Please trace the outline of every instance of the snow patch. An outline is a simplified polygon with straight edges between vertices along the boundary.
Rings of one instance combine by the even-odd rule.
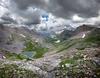
[[[82,38],[85,38],[86,34],[84,34],[83,33]]]
[[[26,36],[22,34],[20,34],[20,36],[25,38]]]
[[[54,43],[60,43],[60,40],[58,40]]]

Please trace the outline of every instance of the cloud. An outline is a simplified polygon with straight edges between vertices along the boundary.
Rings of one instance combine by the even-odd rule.
[[[96,1],[100,3],[100,0],[96,0]]]
[[[12,18],[11,17],[9,14],[9,13],[4,14],[1,18],[1,19],[7,23],[18,23]]]
[[[41,15],[43,15],[43,11],[48,11],[46,12],[51,13],[58,18],[60,17],[61,18],[68,19],[75,23],[76,22],[80,22],[78,23],[85,22],[83,21],[90,18],[97,17],[99,15],[100,5],[100,0],[8,0],[7,1],[10,1],[9,2],[8,6],[7,3],[6,3],[7,7],[8,10],[10,10],[6,12],[11,14],[9,15],[13,15],[14,17],[15,18],[11,18],[17,21],[18,23],[23,24],[31,25],[32,24],[40,24],[41,22]],[[74,16],[76,14],[78,16]],[[73,19],[73,15],[74,17],[74,21]],[[7,0],[4,1],[5,2],[7,2],[5,1]],[[8,18],[7,16],[6,18]]]
[[[11,0],[13,1],[17,4],[18,8],[23,9],[27,9],[27,7],[31,6],[42,7],[40,8],[45,8],[46,5],[47,7],[47,0]]]
[[[70,18],[73,14],[77,14],[82,17],[89,18],[90,17],[94,17],[98,15],[99,7],[100,9],[100,4],[98,3],[94,0],[50,0],[51,4],[49,5],[50,9],[50,11],[56,15],[56,16],[60,16],[64,18]]]
[[[73,14],[72,21],[77,22],[85,21],[84,20],[84,19],[80,17],[76,14],[74,16]]]
[[[18,22],[16,23],[25,24],[29,24],[27,25],[36,24],[40,24],[40,9],[36,9],[31,6],[26,6],[27,8],[26,9],[22,9],[18,7],[20,4],[19,5],[11,0],[6,0],[9,2],[7,3],[8,2],[4,3],[6,2],[2,0],[0,4],[2,4],[3,6],[0,5],[0,8],[1,6],[2,8],[1,7],[0,10],[1,12],[3,7],[3,10],[4,8],[8,10],[4,12],[5,13],[1,15],[2,18],[0,19],[3,19],[5,21],[9,20],[9,22],[13,22],[13,23],[15,22],[10,20],[15,20]],[[11,17],[12,15],[13,17],[14,18]],[[10,15],[7,15],[8,14]]]
[[[76,14],[81,17],[87,18],[94,17],[98,16],[98,12],[100,9],[100,2],[99,4],[100,0],[12,0],[12,2],[14,2],[17,6],[19,9],[24,10],[28,8],[30,6],[34,6],[45,10],[55,15],[56,16],[66,18],[68,19],[75,14]]]

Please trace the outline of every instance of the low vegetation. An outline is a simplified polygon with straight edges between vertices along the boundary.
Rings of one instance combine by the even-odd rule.
[[[48,49],[44,47],[42,47],[42,45],[36,42],[34,42],[31,40],[27,40],[25,43],[25,47],[23,51],[24,52],[33,52],[34,53],[35,51],[35,54],[33,58],[41,58],[44,54],[45,53],[49,50]]]
[[[96,62],[92,60],[88,57],[85,57],[85,54],[84,56],[81,49],[79,53],[78,51],[72,58],[67,58],[63,60],[62,61],[60,64],[60,70],[64,73],[66,73],[63,75],[66,75],[70,78],[99,78],[100,76],[100,71],[99,73],[100,70],[99,65],[95,63]]]
[[[28,59],[27,56],[20,54],[12,53],[6,52],[5,55],[6,59],[13,60],[21,60]]]
[[[6,64],[0,63],[0,78],[39,78],[35,75],[37,74],[33,74],[35,73],[29,70],[26,70],[18,67],[17,65],[11,64]]]
[[[56,52],[61,52],[70,48],[76,45],[76,44],[81,42],[83,40],[81,39],[70,39],[72,40],[67,40],[59,44],[57,49],[58,51]]]
[[[67,75],[68,77],[69,78],[99,78],[100,76],[100,64],[94,60],[92,59],[93,58],[97,58],[96,59],[100,58],[100,57],[96,57],[100,55],[98,53],[95,57],[95,54],[94,57],[92,56],[92,58],[91,57],[87,56],[87,54],[84,54],[85,49],[88,48],[92,48],[90,49],[100,47],[100,34],[96,34],[96,32],[93,36],[93,34],[88,36],[87,37],[83,39],[70,40],[64,41],[62,44],[61,42],[59,47],[61,47],[58,49],[61,49],[57,51],[59,52],[63,52],[63,51],[68,49],[71,48],[76,48],[78,52],[76,54],[69,58],[63,59],[59,65],[61,66],[59,68],[60,74],[64,75],[61,77],[66,78]]]
[[[89,42],[94,43],[99,45],[100,43],[100,33],[96,34],[92,35],[94,34],[92,34],[84,40],[86,41],[84,42]]]
[[[28,59],[25,55],[13,53],[2,49],[0,49],[0,52],[2,52],[4,53],[1,53],[1,57],[4,59],[13,60],[21,60]]]
[[[98,34],[94,35],[90,35],[84,39],[76,39],[66,40],[59,44],[57,50],[58,48],[58,52],[61,52],[70,48],[73,47],[79,50],[82,50],[86,48],[92,47],[96,47],[100,45],[100,35]]]

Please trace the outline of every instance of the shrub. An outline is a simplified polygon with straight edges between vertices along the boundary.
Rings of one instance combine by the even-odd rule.
[[[3,64],[1,65],[0,66],[0,78],[37,78],[36,74],[33,74],[35,73],[29,70],[26,70],[18,67],[17,65],[11,64]]]

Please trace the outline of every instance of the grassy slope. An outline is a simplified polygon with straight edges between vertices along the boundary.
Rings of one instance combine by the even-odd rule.
[[[94,55],[94,53],[93,54],[92,53],[93,57],[88,56],[87,52],[86,54],[87,50],[84,49],[88,48],[92,48],[91,49],[90,51],[88,49],[88,52],[90,52],[93,50],[92,49],[100,47],[100,32],[94,31],[96,32],[93,32],[86,37],[87,38],[82,39],[70,40],[64,41],[60,47],[60,51],[59,49],[58,52],[63,52],[63,51],[68,49],[71,48],[69,49],[74,48],[76,48],[78,52],[74,55],[73,56],[73,57],[66,58],[61,61],[60,66],[60,70],[64,72],[63,73],[67,74],[69,77],[74,78],[86,78],[84,77],[89,78],[99,78],[100,76],[100,69],[99,65],[100,67],[99,63],[92,59],[94,58],[99,59],[100,57],[96,55],[99,55],[100,53],[100,52],[95,50],[96,51],[92,51],[94,52],[98,54]]]
[[[96,46],[100,45],[100,31],[99,30],[95,33],[96,30],[94,31],[85,38],[83,40],[82,38],[78,39],[72,39],[66,40],[59,44],[57,50],[58,48],[58,52],[61,52],[70,48],[74,48],[72,47],[82,50],[80,49],[84,49],[90,47],[98,47]]]
[[[38,42],[34,42],[30,40],[28,40],[27,42],[26,40],[25,46],[26,46],[23,50],[23,52],[31,52],[29,51],[34,52],[36,52],[33,58],[41,58],[44,54],[44,53],[48,51],[48,49],[44,47],[41,46],[43,45],[36,43]]]

